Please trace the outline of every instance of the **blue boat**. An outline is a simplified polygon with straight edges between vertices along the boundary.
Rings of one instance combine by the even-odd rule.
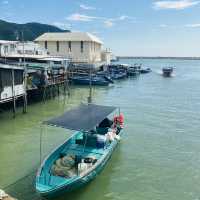
[[[117,80],[127,78],[127,73],[125,72],[111,72],[111,77],[113,80]]]
[[[77,130],[74,135],[53,151],[42,163],[37,173],[36,182],[36,190],[41,196],[49,198],[58,196],[64,193],[69,192],[84,185],[93,179],[102,171],[112,154],[119,141],[119,139],[122,133],[122,121],[118,120],[120,118],[115,118],[113,125],[111,120],[106,117],[117,109],[114,107],[102,106],[91,104],[86,105],[82,104],[77,108],[67,112],[61,116],[45,122],[46,124],[73,130]],[[105,136],[106,133],[111,133],[111,130],[115,132],[116,137],[109,140],[105,140],[109,135]]]
[[[147,69],[140,69],[140,73],[142,74],[146,74],[151,72],[153,71],[149,68],[145,68]]]
[[[129,76],[136,76],[140,75],[140,71],[139,71],[138,67],[134,67],[136,66],[132,67],[129,67],[127,70],[128,77]]]
[[[103,77],[97,76],[92,76],[90,81],[90,77],[88,76],[75,76],[71,78],[71,80],[74,84],[79,85],[90,85],[91,82],[91,85],[102,86],[108,86],[110,82]]]
[[[122,64],[115,65],[111,64],[113,65],[109,65],[107,66],[108,70],[108,74],[109,73],[111,78],[114,80],[122,79],[127,78],[127,66],[126,66]]]
[[[163,75],[165,77],[171,77],[173,73],[174,69],[173,67],[166,67],[162,69]]]
[[[97,76],[99,76],[103,78],[107,81],[112,84],[114,84],[114,82],[110,75],[108,71],[99,71],[98,73],[97,71]]]

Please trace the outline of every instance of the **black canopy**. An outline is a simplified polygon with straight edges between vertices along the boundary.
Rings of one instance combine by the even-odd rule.
[[[63,115],[45,122],[43,123],[47,123],[49,125],[60,127],[67,129],[74,130],[79,130],[88,131],[92,129],[105,119],[108,115],[112,113],[116,108],[116,107],[103,106],[91,104],[87,105],[83,104],[78,107],[63,114]]]

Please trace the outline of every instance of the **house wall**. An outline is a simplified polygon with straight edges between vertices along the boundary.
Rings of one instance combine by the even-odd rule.
[[[14,69],[10,68],[0,68],[0,103],[12,100],[13,96],[17,97],[21,96],[25,94],[25,88],[23,78],[23,70]],[[15,84],[13,89],[13,86],[12,88],[13,80],[13,73],[14,71]],[[14,89],[14,91],[12,90]]]
[[[71,50],[70,52],[69,46],[69,42],[59,42],[59,51],[57,51],[57,43],[56,41],[54,42],[47,42],[47,49],[50,54],[50,55],[55,56],[65,56],[63,57],[71,58],[73,62],[80,63],[87,63],[100,62],[101,60],[101,44],[99,44],[95,42],[83,42],[83,52],[81,52],[81,42],[79,41],[75,42],[71,42]],[[45,42],[37,42],[43,47],[45,47]]]
[[[13,98],[12,87],[13,86],[6,86],[8,87],[4,87],[2,92],[0,94],[0,102],[6,101]],[[24,89],[24,85],[23,84],[21,85],[15,85],[14,88],[15,96],[18,97],[16,96],[21,96],[25,93]]]
[[[103,51],[105,52],[102,52],[101,56],[102,62],[106,62],[104,63],[108,65],[111,63],[111,52],[107,51]]]
[[[21,54],[25,53],[25,55],[40,55],[47,56],[47,51],[39,46],[39,45],[32,42],[25,42],[24,44],[21,42],[17,42],[19,43],[8,43],[0,44],[0,56],[4,57],[6,56],[19,55],[23,55]]]

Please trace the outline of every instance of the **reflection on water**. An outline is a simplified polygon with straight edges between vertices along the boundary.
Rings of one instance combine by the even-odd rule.
[[[113,155],[113,157],[104,170],[95,180],[79,190],[58,198],[60,200],[69,198],[77,200],[91,199],[104,200],[119,199],[123,200],[134,199],[138,199],[142,200],[151,199],[177,200],[198,199],[200,192],[200,138],[199,131],[200,127],[199,123],[200,99],[199,91],[200,69],[200,61],[166,60],[124,60],[123,63],[142,63],[147,67],[151,67],[154,71],[150,74],[146,74],[136,78],[132,78],[120,81],[113,86],[106,88],[102,87],[98,87],[93,90],[94,101],[99,104],[112,105],[119,106],[124,114],[126,123],[125,134],[120,144]],[[51,150],[70,136],[72,132],[50,127],[41,126],[41,121],[58,115],[82,102],[86,102],[89,92],[87,87],[73,87],[71,90],[71,96],[67,97],[61,96],[45,102],[41,102],[30,105],[26,115],[21,114],[20,108],[16,118],[12,120],[12,114],[8,112],[0,113],[0,187],[3,188],[13,183],[16,183],[5,189],[19,199],[39,199],[34,190],[34,179],[36,170],[39,165],[39,138],[41,131],[43,134],[43,156],[47,155]],[[176,66],[175,71],[176,77],[166,79],[156,73],[164,67],[172,65]]]

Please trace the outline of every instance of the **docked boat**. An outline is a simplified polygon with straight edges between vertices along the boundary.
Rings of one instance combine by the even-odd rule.
[[[114,84],[114,81],[113,80],[107,71],[99,71],[98,73],[97,71],[97,76],[103,77],[105,80],[112,84]]]
[[[89,84],[96,86],[108,86],[110,82],[103,77],[97,76],[92,76],[90,79],[90,76],[75,76],[71,78],[71,80],[74,84],[79,85],[91,85]]]
[[[122,64],[111,64],[113,65],[108,65],[107,68],[108,68],[108,72],[110,76],[113,80],[122,79],[126,78],[127,76],[127,66],[126,66]]]
[[[129,76],[136,76],[140,74],[140,72],[137,67],[133,66],[135,67],[129,67],[127,70],[128,77]]]
[[[162,69],[163,75],[165,77],[171,77],[174,70],[173,67],[167,67]]]
[[[111,78],[114,80],[123,79],[127,77],[127,73],[122,71],[121,72],[119,71],[120,72],[114,71],[113,70],[110,74]]]
[[[145,68],[147,69],[140,69],[140,73],[143,74],[150,73],[152,70],[149,68]]]
[[[77,131],[74,135],[53,151],[42,163],[37,173],[36,182],[36,189],[39,194],[44,197],[54,197],[81,187],[96,177],[103,169],[107,163],[119,141],[123,131],[123,115],[115,116],[113,122],[106,117],[115,111],[117,107],[112,107],[89,104],[88,105],[82,104],[79,107],[65,113],[61,116],[44,122],[49,125]]]

